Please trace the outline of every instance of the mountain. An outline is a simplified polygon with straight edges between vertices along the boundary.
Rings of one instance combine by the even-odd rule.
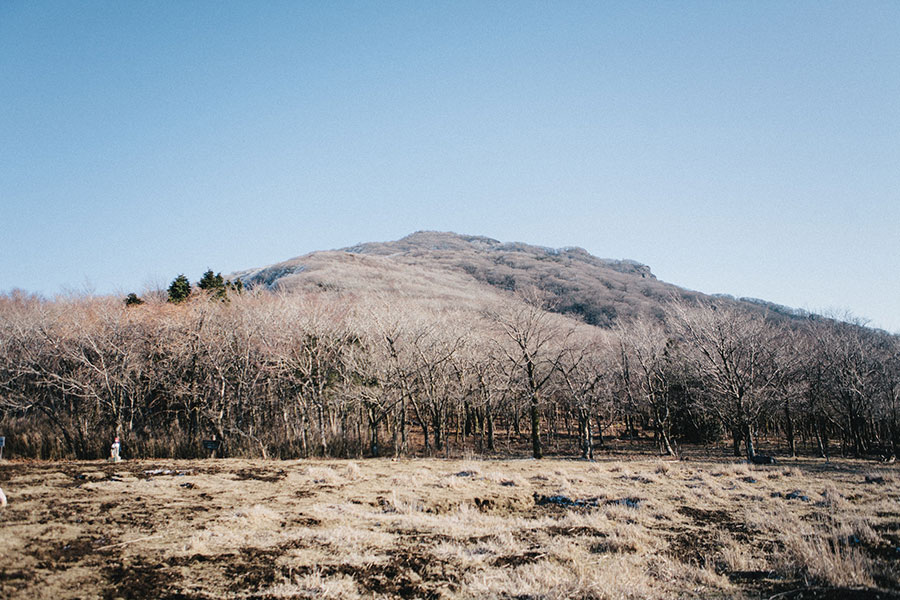
[[[378,294],[393,301],[400,298],[421,301],[441,301],[476,305],[490,298],[500,298],[510,292],[537,288],[549,296],[554,311],[578,317],[590,324],[608,327],[618,319],[641,315],[661,316],[663,303],[673,297],[705,296],[656,279],[649,266],[634,261],[597,258],[579,247],[550,248],[517,242],[504,243],[491,238],[446,232],[420,231],[395,241],[366,243],[336,250],[315,252],[272,265],[233,273],[230,278],[241,279],[246,287],[261,287],[286,292],[328,290],[360,295]],[[780,306],[787,315],[792,310]],[[743,304],[759,307],[757,302]]]

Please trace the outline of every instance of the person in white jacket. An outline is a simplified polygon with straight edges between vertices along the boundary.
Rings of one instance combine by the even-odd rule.
[[[114,462],[120,462],[120,451],[121,447],[120,444],[120,440],[118,436],[116,436],[114,442],[111,446],[111,452],[109,461]]]

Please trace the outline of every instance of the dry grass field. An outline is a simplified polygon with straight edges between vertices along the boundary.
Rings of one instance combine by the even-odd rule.
[[[900,598],[900,471],[869,462],[796,460],[766,467],[702,460],[675,462],[641,459],[589,462],[565,460],[391,460],[266,462],[246,460],[87,462],[0,462],[0,483],[10,503],[0,514],[0,597],[5,598],[548,598]]]

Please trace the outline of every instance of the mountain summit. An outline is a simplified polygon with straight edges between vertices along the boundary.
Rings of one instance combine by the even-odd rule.
[[[636,261],[598,258],[579,247],[550,248],[518,242],[502,242],[489,237],[430,231],[419,231],[395,241],[364,243],[336,250],[316,252],[264,267],[242,271],[231,275],[249,288],[260,286],[285,292],[328,290],[362,295],[377,293],[385,296],[427,301],[439,298],[474,304],[481,298],[495,297],[506,293],[536,288],[548,295],[555,311],[576,316],[593,325],[610,326],[619,318],[644,314],[660,314],[660,304],[673,296],[693,296],[697,294],[657,280],[649,267]]]
[[[585,250],[579,247],[552,248],[515,242],[511,243],[504,243],[488,237],[463,235],[450,232],[419,231],[393,242],[367,243],[343,249],[343,251],[364,254],[385,255],[404,254],[418,256],[439,252],[464,252],[468,251],[501,254],[517,253],[521,255],[529,255],[538,260],[549,257],[560,257],[610,269],[625,273],[635,273],[645,277],[655,278],[652,274],[649,267],[633,260],[600,259],[591,255]]]

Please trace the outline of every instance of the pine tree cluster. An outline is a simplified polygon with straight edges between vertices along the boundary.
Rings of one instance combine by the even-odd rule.
[[[209,268],[197,284],[198,288],[207,294],[209,298],[221,301],[228,301],[228,292],[242,293],[244,288],[242,280],[233,281],[224,279],[221,273],[215,273]],[[191,283],[184,274],[179,274],[171,283],[167,290],[167,303],[179,304],[191,297],[192,291]],[[128,306],[134,306],[144,304],[144,300],[132,292],[127,295],[124,302]]]

